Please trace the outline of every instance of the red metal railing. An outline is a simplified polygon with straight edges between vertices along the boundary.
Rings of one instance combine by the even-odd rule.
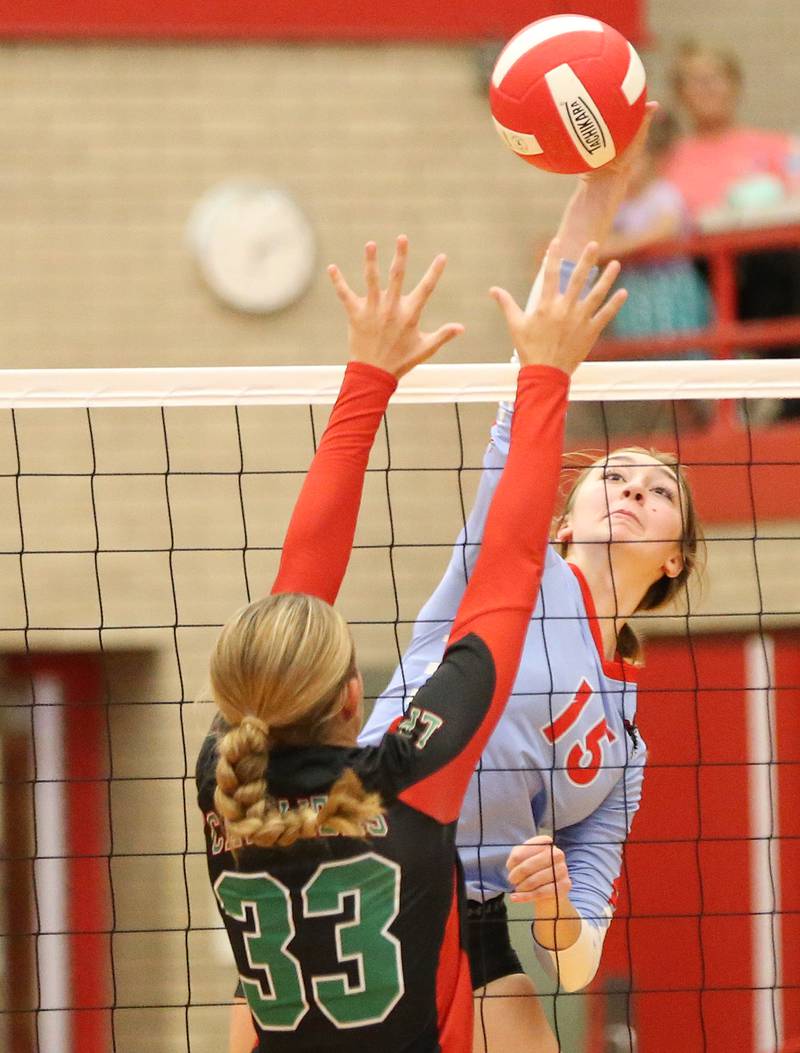
[[[767,349],[771,347],[800,344],[800,316],[791,316],[762,320],[743,321],[738,318],[738,300],[736,270],[736,258],[743,253],[788,248],[800,248],[800,222],[781,226],[699,235],[660,243],[629,257],[637,262],[682,257],[698,257],[707,260],[709,286],[713,301],[713,318],[708,328],[634,338],[604,340],[595,350],[592,357],[597,360],[642,359],[653,357],[679,357],[682,351],[704,348],[713,358],[730,359],[741,349]],[[715,424],[731,424],[735,414],[734,403],[722,402],[716,417]]]
[[[710,289],[714,305],[714,318],[710,326],[704,329],[668,334],[603,341],[594,352],[593,358],[600,360],[655,357],[674,353],[677,358],[681,351],[703,347],[715,358],[731,358],[739,348],[764,348],[800,342],[800,317],[796,316],[765,320],[745,321],[738,320],[738,302],[736,282],[736,257],[742,253],[784,248],[800,248],[800,223],[784,226],[702,235],[660,243],[629,258],[637,262],[665,259],[677,256],[705,258],[708,264]]]

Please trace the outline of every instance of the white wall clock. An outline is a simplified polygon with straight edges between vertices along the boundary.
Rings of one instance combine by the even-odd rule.
[[[278,310],[294,302],[304,293],[314,275],[316,259],[314,231],[306,215],[288,192],[271,184],[253,180],[235,180],[213,187],[199,200],[190,217],[188,231],[189,243],[206,283],[223,302],[236,309],[251,313],[267,313]]]

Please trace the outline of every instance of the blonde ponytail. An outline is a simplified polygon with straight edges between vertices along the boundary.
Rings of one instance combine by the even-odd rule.
[[[219,742],[216,774],[215,809],[225,818],[227,834],[236,841],[266,847],[289,846],[299,839],[314,838],[322,833],[356,837],[365,837],[367,823],[384,812],[379,795],[366,792],[360,779],[348,768],[331,787],[325,804],[318,810],[309,805],[283,811],[268,793],[265,776],[268,757],[268,730],[263,721],[247,716],[240,724],[230,729]]]
[[[329,721],[341,710],[348,681],[357,674],[352,641],[345,620],[324,601],[302,594],[281,594],[258,601],[237,613],[223,628],[211,658],[211,681],[215,699],[230,728],[219,740],[214,807],[225,820],[227,833],[233,841],[266,847],[291,845],[298,840],[331,833],[357,837],[365,836],[367,823],[384,812],[379,795],[366,792],[358,776],[348,768],[333,785],[321,810],[308,805],[286,810],[269,794],[266,779],[270,744],[303,746],[325,741]]]
[[[383,814],[384,810],[380,797],[377,793],[366,792],[360,779],[352,769],[346,769],[332,786],[326,803],[318,814],[319,829],[329,829],[343,836],[362,836],[368,824]]]

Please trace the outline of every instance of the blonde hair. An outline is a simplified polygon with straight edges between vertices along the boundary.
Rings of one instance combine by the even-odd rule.
[[[676,51],[670,72],[670,77],[673,89],[678,94],[682,91],[687,63],[698,58],[714,62],[721,68],[730,81],[738,87],[742,86],[743,78],[743,72],[739,57],[733,52],[725,49],[703,44],[693,39],[689,39],[681,42]]]
[[[624,447],[605,454],[600,460],[595,459],[582,470],[568,492],[562,512],[555,521],[555,531],[561,526],[573,507],[577,493],[591,471],[615,454],[628,453],[643,455],[656,460],[674,472],[678,484],[680,508],[683,526],[681,540],[682,567],[677,576],[671,577],[665,574],[650,586],[636,607],[636,611],[654,610],[665,606],[683,590],[694,571],[702,565],[704,549],[703,531],[697,513],[693,497],[683,468],[675,456],[652,448],[634,447]],[[642,664],[643,653],[641,641],[633,628],[627,622],[617,634],[617,649],[620,656],[633,664]],[[566,558],[570,542],[563,540],[560,544],[561,555]]]
[[[216,775],[215,807],[225,820],[227,832],[230,838],[262,846],[289,846],[300,838],[316,838],[322,831],[364,837],[366,824],[384,811],[378,794],[366,792],[353,770],[346,770],[328,791],[326,804],[318,810],[309,805],[285,811],[269,793],[265,775],[271,745],[303,746],[325,742],[330,722],[342,708],[347,682],[357,675],[352,639],[346,622],[331,606],[314,596],[286,593],[259,600],[238,612],[224,625],[211,656],[210,673],[213,696],[230,729],[219,739]]]

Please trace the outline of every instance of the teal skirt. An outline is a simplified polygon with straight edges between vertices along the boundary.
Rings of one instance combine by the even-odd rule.
[[[712,316],[711,298],[705,282],[689,260],[673,260],[660,263],[631,265],[624,267],[618,284],[628,290],[628,298],[614,322],[610,335],[616,338],[641,337],[648,335],[674,333],[707,327]],[[680,357],[689,355],[706,357],[703,352],[684,352]]]

